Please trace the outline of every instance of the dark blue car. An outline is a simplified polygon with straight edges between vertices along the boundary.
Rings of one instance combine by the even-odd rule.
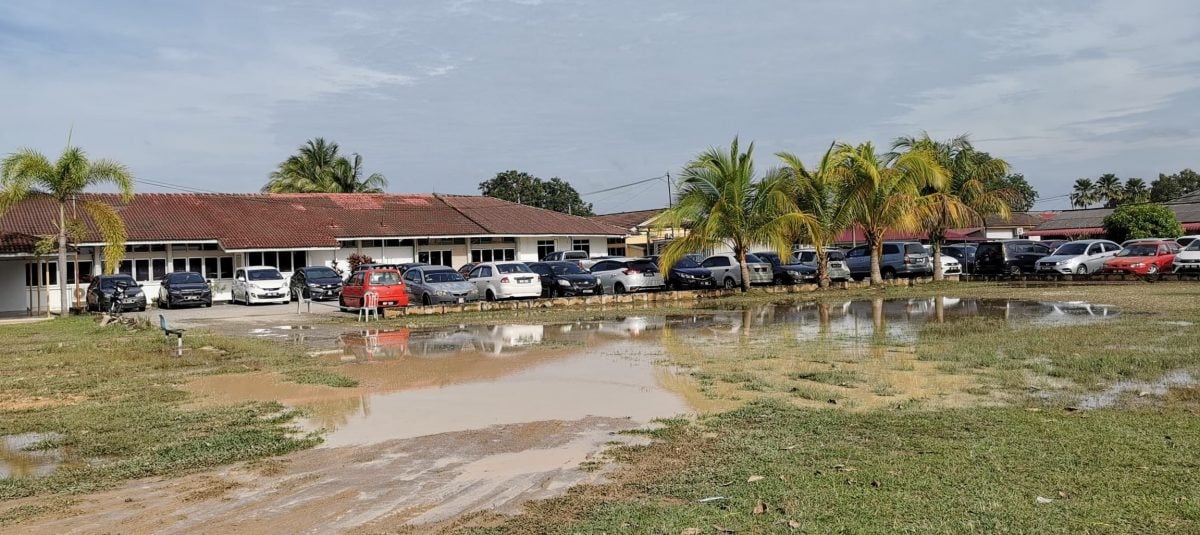
[[[796,258],[789,258],[787,263],[782,262],[780,256],[774,252],[757,252],[753,255],[770,263],[772,267],[774,284],[792,284],[815,281],[817,276],[817,271],[815,267],[799,263]]]
[[[717,287],[711,271],[700,266],[696,255],[688,255],[676,262],[667,272],[666,285],[669,290],[702,289],[711,289]],[[647,258],[657,265],[660,261],[658,254]]]

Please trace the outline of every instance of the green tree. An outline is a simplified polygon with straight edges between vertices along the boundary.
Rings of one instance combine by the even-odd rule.
[[[966,134],[944,141],[935,141],[925,134],[921,138],[901,137],[894,142],[892,150],[921,151],[932,156],[947,175],[942,187],[930,186],[924,192],[919,216],[921,225],[927,233],[933,252],[934,280],[944,280],[941,264],[941,248],[948,230],[981,224],[984,216],[994,214],[1009,219],[1011,212],[1010,201],[1017,193],[1007,189],[991,189],[988,185],[997,183],[1005,178],[1009,167],[1006,162],[975,150]]]
[[[920,148],[896,154],[878,155],[872,143],[868,142],[855,146],[840,144],[835,148],[834,163],[846,167],[847,179],[843,187],[843,194],[850,205],[853,221],[863,229],[871,252],[871,265],[870,276],[872,284],[881,284],[883,280],[880,266],[885,230],[915,231],[920,229],[922,221],[921,216],[924,201],[922,192],[928,189],[940,190],[946,186],[946,172],[937,162],[937,157],[926,150]]]
[[[1121,206],[1105,217],[1102,224],[1109,239],[1118,242],[1122,242],[1129,239],[1137,239],[1153,237],[1169,237],[1182,235],[1184,231],[1172,210],[1161,204],[1146,203]]]
[[[1032,187],[1022,173],[1011,173],[997,180],[985,180],[988,190],[1007,190],[1012,192],[1008,202],[1012,212],[1027,212],[1031,210],[1039,197],[1038,192]]]
[[[482,195],[569,214],[584,216],[593,215],[591,204],[583,202],[582,198],[570,183],[557,177],[545,180],[524,172],[509,170],[497,173],[492,179],[481,182],[478,187]]]
[[[1095,183],[1096,193],[1098,202],[1103,202],[1106,208],[1114,208],[1120,205],[1124,200],[1124,188],[1120,179],[1115,174],[1107,173],[1097,179]]]
[[[270,174],[269,180],[261,191],[272,193],[381,193],[387,185],[387,180],[382,174],[374,173],[363,179],[362,157],[355,152],[348,158],[339,154],[339,145],[334,142],[328,142],[321,137],[309,140],[298,148],[297,154],[290,156],[279,164],[278,168]]]
[[[1072,192],[1069,197],[1073,208],[1086,208],[1095,203],[1099,200],[1095,184],[1089,179],[1081,178],[1076,180],[1073,186]]]
[[[750,288],[750,277],[746,257],[752,245],[766,245],[779,252],[782,258],[790,255],[793,236],[816,223],[812,217],[798,210],[785,182],[780,175],[772,173],[760,180],[756,178],[753,162],[753,143],[742,153],[735,137],[728,151],[712,148],[698,155],[684,167],[678,182],[679,192],[675,206],[662,214],[656,224],[668,228],[682,228],[685,223],[691,228],[688,234],[671,242],[665,249],[660,259],[661,268],[665,271],[687,254],[711,249],[722,244],[732,249],[740,265],[743,292]]]
[[[91,220],[105,241],[105,273],[113,273],[124,256],[126,232],[123,220],[112,206],[98,201],[78,199],[89,187],[106,184],[115,185],[125,203],[133,198],[133,176],[123,164],[105,159],[90,161],[82,148],[68,146],[56,161],[52,162],[44,155],[32,149],[22,149],[6,157],[0,165],[0,213],[6,212],[23,200],[32,197],[49,197],[58,204],[57,268],[62,314],[67,314],[70,308],[70,295],[67,290],[67,246],[69,235],[82,233],[85,225],[73,212],[68,216],[68,203],[80,207]]]
[[[851,212],[842,191],[845,180],[845,168],[834,165],[835,142],[825,153],[816,167],[812,169],[807,168],[799,157],[787,152],[780,152],[775,155],[784,163],[782,172],[787,182],[786,186],[800,211],[811,216],[812,222],[801,227],[801,239],[813,246],[817,257],[818,283],[821,287],[827,287],[830,281],[827,250],[840,232],[850,226]]]
[[[1142,203],[1149,202],[1150,190],[1143,179],[1137,178],[1128,178],[1123,187],[1122,198],[1124,203]]]
[[[1171,175],[1160,174],[1151,184],[1150,202],[1168,202],[1193,192],[1200,191],[1200,174],[1190,169],[1184,169],[1179,172]]]

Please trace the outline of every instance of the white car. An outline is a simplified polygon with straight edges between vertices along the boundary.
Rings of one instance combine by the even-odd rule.
[[[707,269],[713,274],[713,278],[719,286],[730,289],[740,286],[742,274],[736,255],[732,254],[717,254],[707,258],[701,263],[701,267]],[[747,263],[749,270],[751,284],[770,284],[774,282],[774,272],[771,264],[758,258],[752,254],[747,254]]]
[[[231,292],[231,302],[235,303],[240,302],[248,305],[262,303],[276,303],[285,304],[290,302],[289,286],[288,282],[276,268],[268,266],[249,266],[251,267],[238,268],[235,272]]]
[[[525,263],[512,261],[506,262],[491,262],[483,263],[473,267],[468,277],[468,281],[475,285],[480,295],[488,301],[495,301],[501,299],[524,298],[533,298],[540,297],[542,293],[542,285],[539,276],[530,269]]]
[[[943,274],[959,274],[963,273],[962,266],[960,262],[955,258],[947,253],[943,250],[941,254],[941,265]],[[932,245],[923,245],[924,248],[932,260],[933,255]]]
[[[1190,245],[1195,241],[1200,238],[1200,235],[1187,235],[1179,237],[1175,241],[1182,247],[1186,247]]]
[[[1189,245],[1176,254],[1174,261],[1174,271],[1178,273],[1182,271],[1200,271],[1200,239],[1190,241]]]

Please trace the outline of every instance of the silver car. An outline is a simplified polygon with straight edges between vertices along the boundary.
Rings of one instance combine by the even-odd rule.
[[[735,254],[719,254],[708,257],[701,263],[701,267],[709,269],[718,285],[727,288],[732,288],[740,286],[742,282],[742,274],[739,262]],[[749,253],[746,257],[750,275],[750,284],[771,284],[774,279],[772,265]]]
[[[449,303],[463,303],[479,300],[479,293],[477,288],[456,271],[449,267],[441,266],[426,266],[412,267],[405,271],[403,277],[411,304],[431,305]]]
[[[840,251],[827,249],[826,253],[828,261],[828,273],[830,280],[849,280],[851,277],[849,269],[846,267],[844,254]],[[796,257],[800,264],[812,267],[817,269],[817,258],[815,250],[807,249],[803,249],[796,252]]]
[[[1121,250],[1121,246],[1109,240],[1090,239],[1067,242],[1061,245],[1048,256],[1039,259],[1036,263],[1036,271],[1044,273],[1075,274],[1084,274],[1100,272],[1103,268],[1104,262],[1114,256]]]
[[[602,260],[592,266],[591,272],[597,278],[605,293],[621,294],[628,292],[662,289],[665,284],[664,278],[657,265],[652,260],[641,258],[611,258]]]
[[[525,263],[510,261],[504,262],[489,262],[476,265],[470,272],[469,280],[486,300],[493,301],[500,299],[519,298],[536,298],[541,296],[542,290],[539,276],[531,271]]]

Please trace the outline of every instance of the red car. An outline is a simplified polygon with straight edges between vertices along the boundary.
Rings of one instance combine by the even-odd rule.
[[[339,301],[339,305],[343,308],[362,308],[365,294],[372,291],[378,298],[378,308],[404,307],[408,305],[408,298],[405,285],[398,270],[390,268],[370,269],[354,272],[343,286]]]
[[[1124,273],[1139,275],[1149,275],[1172,270],[1175,257],[1180,249],[1177,243],[1170,241],[1160,241],[1156,240],[1129,243],[1112,258],[1104,263],[1104,272]]]

